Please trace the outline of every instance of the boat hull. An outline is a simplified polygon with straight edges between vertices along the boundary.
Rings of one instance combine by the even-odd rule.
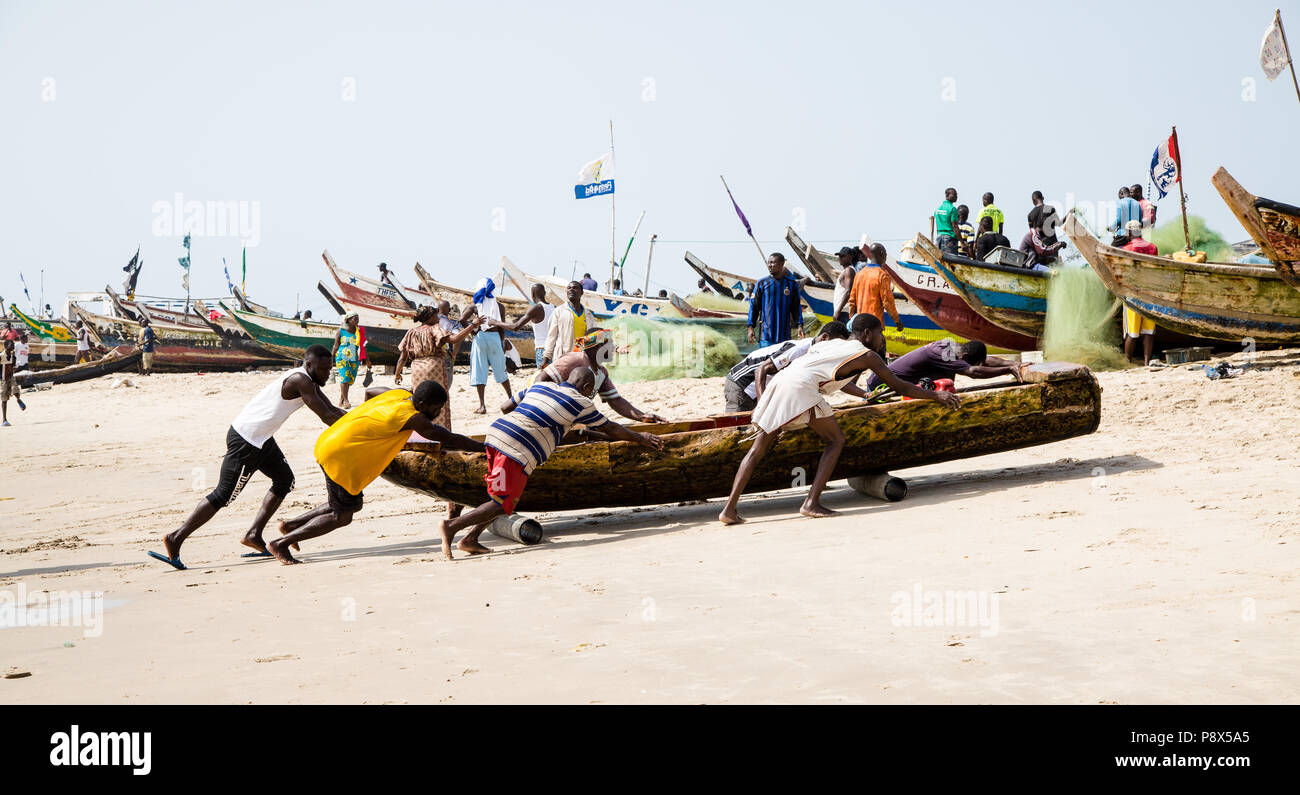
[[[1162,326],[1184,334],[1240,343],[1248,339],[1258,343],[1292,343],[1300,341],[1300,292],[1291,288],[1272,268],[1220,263],[1185,263],[1165,257],[1139,254],[1103,245],[1071,213],[1066,218],[1065,231],[1108,289],[1124,302]]]
[[[966,391],[961,409],[950,410],[933,401],[898,401],[882,405],[846,407],[835,412],[847,442],[831,479],[902,469],[1053,442],[1095,431],[1100,421],[1100,388],[1093,374],[1078,365],[1049,363],[1026,368],[1026,383]],[[531,476],[518,505],[522,511],[552,511],[660,504],[727,496],[736,470],[753,441],[747,413],[685,423],[633,427],[662,436],[665,446],[659,452],[625,442],[564,445]],[[437,498],[472,506],[485,502],[485,454],[429,451],[429,447],[415,442],[401,452],[383,474],[389,481]],[[814,471],[826,444],[815,432],[806,429],[784,433],[756,470],[746,492],[789,488],[791,470]]]
[[[984,342],[992,352],[1038,350],[1037,338],[1000,327],[988,321],[968,305],[965,301],[933,268],[917,262],[899,261],[885,265],[894,282],[913,304],[935,324],[965,338]]]
[[[280,318],[235,309],[222,302],[218,305],[230,317],[262,348],[275,354],[293,360],[301,360],[304,349],[316,343],[332,350],[335,332],[339,329],[338,324]],[[367,358],[374,365],[395,365],[398,358],[397,347],[402,335],[395,330],[366,327],[367,345]]]
[[[265,365],[269,360],[265,353],[254,353],[234,347],[210,328],[173,325],[159,322],[152,324],[156,337],[153,365],[153,369],[159,371],[218,371],[239,370]],[[112,348],[125,355],[136,349],[141,327],[134,321],[95,314],[74,306],[73,311],[84,320],[104,347]]]
[[[137,350],[122,355],[115,351],[99,360],[55,369],[43,370],[26,375],[16,375],[16,382],[24,388],[43,383],[64,384],[79,382],[138,367],[142,354]]]
[[[1295,289],[1300,290],[1300,207],[1257,197],[1245,190],[1224,168],[1220,167],[1211,180],[1227,204],[1267,258],[1272,261],[1274,269],[1282,279]]]

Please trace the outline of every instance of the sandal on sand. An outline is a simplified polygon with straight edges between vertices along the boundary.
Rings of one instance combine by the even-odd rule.
[[[173,559],[153,551],[148,551],[147,553],[150,557],[168,564],[169,565],[178,570],[185,570],[188,568],[178,559]]]
[[[274,556],[269,551],[265,552],[261,552],[253,551],[254,552],[242,553],[240,558],[268,558]]]

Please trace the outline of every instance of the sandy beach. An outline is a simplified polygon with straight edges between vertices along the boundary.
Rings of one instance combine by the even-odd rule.
[[[262,477],[184,545],[189,571],[178,572],[145,558],[215,484],[227,426],[243,404],[272,377],[271,372],[110,378],[29,394],[26,413],[10,404],[0,502],[0,592],[38,601],[40,592],[103,592],[102,625],[0,628],[0,673],[29,675],[0,681],[0,700],[9,703],[435,703],[522,702],[633,703],[1294,703],[1300,700],[1300,598],[1297,409],[1300,405],[1300,350],[1258,353],[1258,368],[1221,382],[1184,367],[1103,373],[1102,427],[1093,435],[1032,448],[902,472],[912,490],[903,503],[880,503],[834,481],[824,501],[841,514],[821,521],[797,517],[801,489],[747,497],[740,506],[749,523],[727,528],[715,521],[722,502],[540,516],[548,538],[531,548],[485,534],[492,555],[443,562],[436,530],[442,505],[381,480],[366,490],[366,504],[352,525],[304,546],[301,567],[241,558],[240,539],[269,483]],[[723,411],[722,378],[620,384],[631,402],[674,419]],[[323,478],[311,455],[321,424],[302,410],[276,436],[298,477],[278,519],[324,502]],[[496,414],[471,419],[472,392],[462,372],[452,386],[454,430],[480,433]],[[969,593],[980,611],[929,621],[921,606]]]

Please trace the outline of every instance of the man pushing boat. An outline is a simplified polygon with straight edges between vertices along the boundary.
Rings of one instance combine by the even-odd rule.
[[[267,543],[267,550],[285,565],[302,563],[289,553],[302,541],[321,536],[351,523],[353,515],[363,507],[365,487],[377,479],[402,449],[413,431],[446,449],[479,452],[484,448],[482,443],[450,431],[434,423],[449,398],[446,390],[438,381],[431,379],[422,382],[413,392],[400,388],[372,387],[366,390],[366,400],[321,434],[315,445],[315,457],[325,476],[327,503],[280,524],[281,536]]]
[[[899,394],[913,398],[936,400],[951,408],[960,406],[960,398],[954,393],[925,390],[904,381],[894,374],[875,351],[884,342],[881,320],[873,314],[858,314],[850,321],[850,339],[830,339],[813,346],[808,352],[774,376],[759,399],[750,421],[758,430],[756,439],[737,470],[729,498],[718,519],[728,525],[743,522],[737,511],[738,501],[759,463],[776,442],[781,432],[808,426],[827,442],[806,499],[800,509],[801,514],[815,519],[835,514],[820,503],[820,497],[835,468],[844,445],[845,438],[824,395],[833,393],[853,384],[861,373],[870,370]]]
[[[226,437],[227,451],[222,462],[218,486],[201,500],[182,525],[163,537],[166,555],[150,551],[149,556],[181,570],[186,568],[180,559],[180,549],[186,538],[236,499],[253,474],[260,471],[272,479],[272,483],[252,524],[240,543],[256,551],[246,556],[269,556],[262,534],[266,524],[294,485],[293,472],[273,436],[296,410],[306,405],[329,427],[346,413],[330,402],[320,389],[328,380],[335,358],[324,345],[314,344],[306,349],[302,366],[285,372],[266,386],[244,407],[231,424]]]
[[[452,560],[451,544],[457,531],[472,527],[457,547],[470,555],[491,551],[477,541],[481,533],[494,518],[513,512],[532,472],[549,458],[570,428],[577,423],[585,424],[584,439],[632,441],[655,450],[663,447],[662,439],[651,434],[635,432],[609,420],[595,408],[591,400],[596,390],[596,376],[590,367],[578,366],[571,370],[563,383],[536,383],[521,394],[514,410],[493,422],[485,436],[488,471],[485,477],[488,501],[457,518],[443,520],[440,527],[444,556]]]

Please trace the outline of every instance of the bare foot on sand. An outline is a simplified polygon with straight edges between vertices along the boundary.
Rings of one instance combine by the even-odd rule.
[[[282,539],[275,539],[267,543],[267,551],[283,564],[288,565],[301,563],[302,562],[293,557],[285,546]]]
[[[291,520],[282,520],[278,522],[278,529],[281,535],[286,535],[296,529],[296,527],[289,527]],[[295,543],[291,545],[291,549],[296,552],[301,552],[299,544]]]
[[[486,414],[486,410],[485,407],[480,407],[472,411],[473,414],[482,415]]]
[[[836,515],[837,512],[826,508],[818,502],[810,504],[806,502],[801,506],[800,513],[801,515],[812,518],[822,518]]]
[[[164,536],[163,541],[167,556],[173,560],[179,560],[179,555],[180,543],[174,540],[172,534],[168,534]]]
[[[442,540],[442,548],[445,559],[449,560],[453,560],[452,549],[452,543],[455,533],[448,528],[449,520],[442,520],[439,524],[439,529]]]
[[[743,523],[747,521],[739,516],[737,512],[724,510],[719,514],[718,518],[721,523],[725,525],[733,525]]]
[[[265,542],[261,539],[260,535],[246,535],[240,543],[258,552],[264,553],[268,552]]]
[[[471,555],[490,553],[491,549],[475,541],[462,540],[456,548]]]

